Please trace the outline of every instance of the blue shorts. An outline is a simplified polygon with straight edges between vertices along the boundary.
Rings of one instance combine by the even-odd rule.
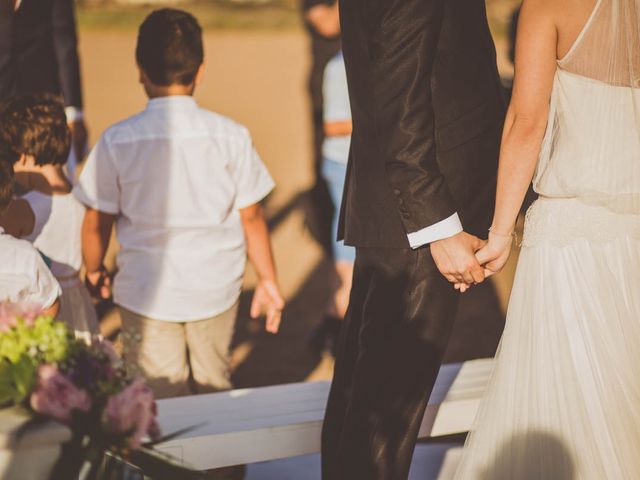
[[[328,189],[335,208],[332,225],[332,232],[334,240],[333,247],[333,252],[335,261],[354,263],[355,259],[355,248],[344,245],[344,241],[337,241],[337,235],[340,209],[341,205],[347,169],[347,165],[324,157],[322,165],[322,174],[327,183]]]

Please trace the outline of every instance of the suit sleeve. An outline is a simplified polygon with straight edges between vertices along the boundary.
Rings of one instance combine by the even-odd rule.
[[[71,106],[81,109],[83,108],[79,61],[77,49],[77,38],[76,25],[73,0],[54,0],[52,16],[54,49],[56,56],[62,92],[66,107]]]
[[[415,248],[427,243],[454,235],[462,230],[456,211],[456,206],[446,181],[440,170],[436,157],[435,122],[432,100],[431,81],[445,0],[394,0],[379,16],[378,25],[372,32],[371,53],[373,57],[373,96],[378,148],[385,154],[387,177],[411,245]]]
[[[13,9],[13,4],[12,0],[0,0],[0,101],[8,98],[14,94],[14,74],[12,62],[12,39]]]

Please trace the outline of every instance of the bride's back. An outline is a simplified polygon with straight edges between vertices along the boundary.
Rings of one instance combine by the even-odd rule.
[[[575,197],[625,213],[640,213],[640,88],[640,38],[639,25],[640,0],[564,0],[557,4],[558,66],[550,106],[550,115],[534,185],[540,194],[550,197]]]
[[[596,5],[598,0],[558,0],[553,9],[554,21],[557,27],[558,40],[557,41],[557,58],[561,58],[565,56],[573,46],[592,14]]]
[[[640,74],[640,31],[640,0],[565,0],[559,3],[559,12],[556,21],[558,32],[558,56],[564,69],[577,74],[615,85],[635,87]]]

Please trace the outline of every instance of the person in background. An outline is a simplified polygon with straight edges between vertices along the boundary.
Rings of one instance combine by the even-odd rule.
[[[199,107],[192,95],[201,78],[204,54],[201,29],[194,16],[176,9],[161,9],[149,14],[139,29],[136,57],[141,81],[150,100],[144,111],[107,129],[91,152],[75,189],[76,197],[88,207],[83,224],[83,249],[89,283],[106,296],[111,282],[102,264],[114,224],[120,246],[113,301],[118,305],[122,319],[124,361],[130,373],[144,375],[158,398],[229,389],[229,349],[233,334],[247,255],[259,277],[250,314],[257,318],[263,310],[267,313],[266,331],[277,333],[284,303],[279,290],[266,222],[260,203],[275,185],[254,147],[248,130],[227,118]]]
[[[324,74],[323,88],[324,108],[324,138],[322,150],[323,159],[322,166],[322,175],[326,182],[334,205],[334,213],[332,225],[333,251],[337,281],[334,293],[327,307],[323,321],[312,333],[311,344],[322,351],[332,351],[349,303],[355,257],[355,248],[344,245],[344,241],[337,241],[339,214],[346,176],[352,129],[348,87],[343,55],[340,51],[327,65]]]
[[[17,239],[5,233],[0,220],[0,302],[8,301],[15,303],[23,302],[38,305],[43,308],[43,314],[53,316],[57,315],[59,308],[60,287],[38,252],[29,242]],[[8,158],[9,154],[0,145],[0,216],[13,201],[14,174]]]
[[[302,6],[304,19],[311,41],[311,69],[309,75],[309,90],[311,101],[312,111],[314,153],[314,162],[315,172],[319,175],[321,166],[322,156],[321,150],[324,137],[323,118],[323,78],[326,65],[340,50],[340,27],[339,8],[337,0],[303,0]]]
[[[0,101],[4,101],[15,95],[31,93],[49,93],[63,96],[67,120],[74,139],[68,166],[70,177],[75,179],[75,164],[83,158],[87,143],[87,131],[84,120],[81,81],[73,0],[0,0]]]
[[[11,160],[20,194],[18,202],[26,202],[34,215],[32,229],[23,226],[22,238],[31,242],[50,262],[49,267],[62,288],[59,317],[80,337],[88,339],[100,333],[97,316],[89,294],[80,279],[80,270],[82,266],[81,237],[80,233],[85,207],[72,196],[72,184],[63,171],[68,157],[71,137],[62,103],[55,97],[49,94],[30,94],[15,97],[4,104],[0,110],[0,141],[3,147],[11,152]],[[9,215],[13,219],[21,220],[15,215]]]

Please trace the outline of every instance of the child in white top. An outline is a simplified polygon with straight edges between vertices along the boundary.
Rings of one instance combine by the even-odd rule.
[[[100,287],[107,278],[101,266],[113,223],[119,241],[118,270],[114,285],[114,301],[120,308],[123,319],[125,362],[141,369],[159,395],[172,395],[184,391],[161,387],[161,383],[180,386],[186,382],[190,367],[196,382],[204,388],[229,389],[229,382],[215,382],[204,377],[224,377],[228,366],[228,349],[233,329],[216,334],[216,327],[234,314],[241,291],[247,255],[258,273],[259,280],[251,314],[257,317],[263,308],[267,312],[267,331],[277,332],[284,303],[279,293],[266,223],[259,203],[272,190],[274,183],[254,148],[247,129],[220,115],[201,108],[191,96],[202,72],[203,49],[200,27],[191,15],[174,9],[163,9],[152,13],[141,26],[138,38],[137,57],[141,80],[150,99],[144,111],[109,128],[90,154],[75,191],[76,196],[88,207],[83,228],[83,248],[88,280]],[[217,340],[206,338],[209,333],[224,345],[219,360],[197,358],[199,347]],[[148,332],[164,330],[174,329],[175,345]],[[143,325],[142,332],[127,336],[134,322]],[[197,335],[189,332],[208,320],[212,328],[202,327]],[[186,349],[190,352],[189,366],[183,356]],[[198,364],[210,371],[197,373]],[[168,362],[168,355],[175,355],[176,360]]]
[[[0,302],[9,301],[15,303],[25,302],[40,305],[44,310],[45,314],[55,316],[59,308],[59,298],[61,291],[59,285],[45,264],[37,250],[29,243],[23,240],[19,240],[5,233],[0,225]],[[13,197],[13,172],[4,157],[0,154],[0,217],[12,201]]]
[[[80,281],[79,274],[82,264],[81,241],[81,227],[84,215],[84,208],[71,193],[72,187],[63,170],[69,151],[70,137],[63,106],[54,97],[43,95],[25,95],[11,100],[5,104],[0,115],[1,140],[14,156],[14,170],[18,185],[22,191],[21,200],[27,202],[34,214],[33,228],[22,236],[31,243],[50,261],[50,269],[62,287],[62,293],[59,318],[67,323],[80,336],[86,337],[99,334],[99,326],[95,310],[85,286]]]

